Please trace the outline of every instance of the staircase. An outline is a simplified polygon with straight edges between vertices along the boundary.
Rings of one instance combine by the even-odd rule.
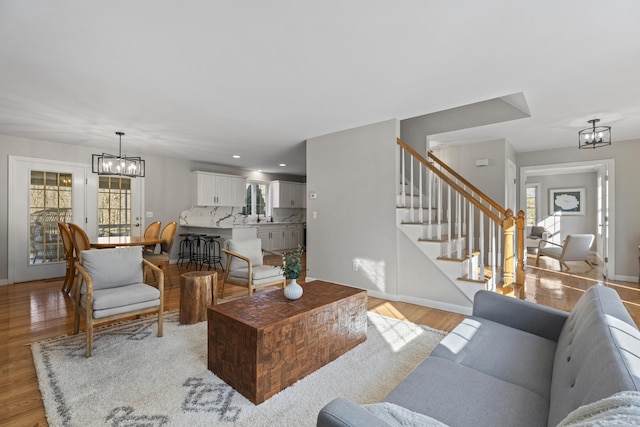
[[[524,213],[520,211],[516,219],[510,209],[505,210],[436,157],[430,152],[427,160],[398,138],[398,194],[396,202],[397,227],[424,255],[425,261],[433,263],[451,282],[452,286],[471,303],[477,290],[486,289],[524,298]]]

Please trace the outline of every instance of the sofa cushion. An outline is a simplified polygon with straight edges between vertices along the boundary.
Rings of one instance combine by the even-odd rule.
[[[561,332],[555,356],[550,396],[549,425],[556,425],[572,411],[581,406],[598,401],[615,393],[628,390],[635,391],[640,390],[640,334],[634,323],[615,290],[600,285],[596,285],[588,289],[573,309]]]
[[[412,411],[424,414],[450,426],[494,427],[499,426],[547,426],[548,400],[525,388],[499,379],[449,360],[438,357],[428,357],[384,399],[387,401],[402,406]]]
[[[94,290],[102,289],[139,283],[143,283],[142,256],[142,247],[122,247],[118,248],[82,251],[82,265],[92,279]],[[119,268],[113,268],[114,265]]]
[[[477,317],[468,317],[449,334],[448,334],[434,350],[429,357],[438,357],[446,359],[480,372],[531,391],[545,400],[549,400],[549,392],[554,358],[557,342],[492,321]]]

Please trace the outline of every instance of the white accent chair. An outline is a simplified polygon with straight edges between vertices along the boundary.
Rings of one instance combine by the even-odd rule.
[[[536,266],[539,265],[540,256],[546,256],[558,260],[560,264],[560,270],[562,271],[564,265],[567,271],[571,270],[565,261],[583,261],[588,264],[591,269],[594,268],[587,259],[592,244],[594,240],[594,234],[571,234],[566,237],[564,242],[560,245],[556,243],[542,240],[539,244],[536,260]],[[543,247],[543,241],[547,246]]]
[[[263,260],[263,251],[261,246],[262,242],[260,238],[255,239],[239,240],[227,240],[224,244],[222,251],[227,257],[226,267],[223,282],[221,295],[224,296],[225,285],[228,283],[248,288],[249,295],[252,295],[256,289],[268,286],[279,285],[284,288],[285,283],[285,279],[280,266],[264,265]]]
[[[110,249],[90,250],[82,251],[81,263],[75,265],[82,279],[82,285],[76,290],[75,299],[75,314],[73,335],[78,334],[81,314],[85,315],[87,336],[86,349],[86,357],[91,357],[93,340],[93,324],[134,316],[152,313],[158,313],[158,337],[162,337],[163,330],[164,276],[162,269],[142,258],[142,247],[122,247]],[[153,286],[143,283],[143,267],[151,268],[156,274],[157,281]]]

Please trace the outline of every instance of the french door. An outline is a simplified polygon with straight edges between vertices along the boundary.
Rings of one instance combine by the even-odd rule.
[[[9,229],[8,241],[10,246],[8,277],[10,283],[65,276],[65,261],[58,229],[57,222],[73,222],[84,225],[87,214],[86,194],[88,166],[74,163],[10,156],[9,161]]]
[[[142,226],[142,204],[144,183],[142,179],[110,178],[105,190],[104,178],[91,173],[90,165],[41,159],[9,156],[9,236],[8,278],[10,283],[44,279],[64,276],[66,266],[57,222],[73,222],[83,227],[92,241],[97,238],[100,230],[118,229],[120,234],[139,234]]]

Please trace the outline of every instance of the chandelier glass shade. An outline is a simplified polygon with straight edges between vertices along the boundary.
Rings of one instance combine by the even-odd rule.
[[[118,156],[105,153],[92,155],[92,172],[99,175],[116,176],[124,176],[133,178],[145,176],[145,161],[138,157],[127,157],[126,155],[122,155],[121,144],[121,139],[124,134],[123,132],[115,132],[119,137],[119,152]]]
[[[611,126],[595,126],[601,120],[597,119],[587,121],[593,126],[579,131],[579,149],[593,149],[605,146],[611,145]]]

